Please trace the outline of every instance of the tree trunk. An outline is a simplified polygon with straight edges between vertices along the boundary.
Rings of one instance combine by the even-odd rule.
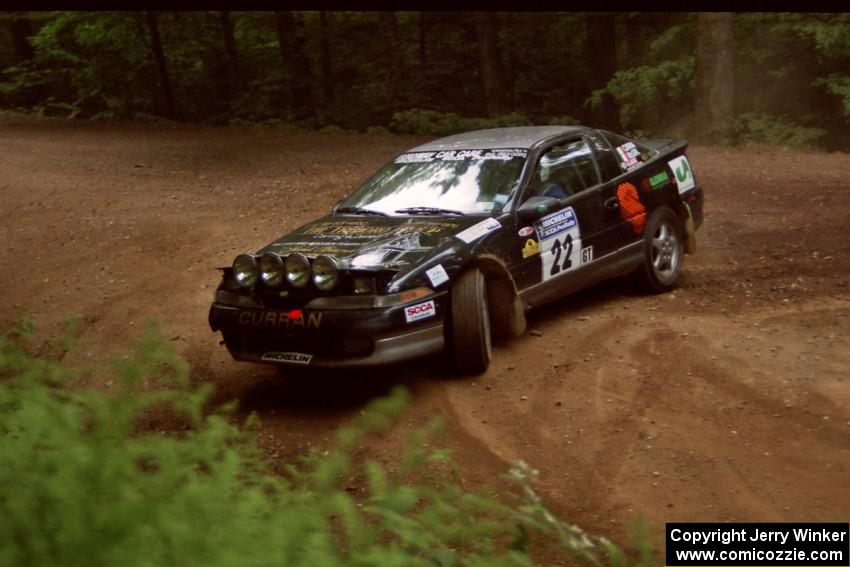
[[[287,110],[294,113],[295,105],[295,95],[293,85],[295,78],[293,67],[295,39],[295,23],[293,14],[289,11],[276,11],[275,15],[278,40],[278,45],[280,53],[282,69],[286,69],[286,76],[288,79],[284,84],[284,105]]]
[[[427,63],[427,45],[426,41],[427,35],[426,11],[419,11],[419,55],[420,65],[424,68]]]
[[[717,142],[729,137],[734,116],[734,56],[733,13],[699,13],[697,21],[696,80],[696,94],[694,122],[696,133],[708,142]]]
[[[158,18],[156,12],[147,11],[147,21],[151,39],[151,47],[153,58],[158,69],[161,87],[167,110],[169,117],[173,119],[177,119],[177,113],[175,103],[173,97],[171,84],[158,26]]]
[[[234,86],[233,91],[240,92],[245,90],[246,84],[238,58],[238,52],[234,30],[234,24],[229,12],[222,10],[219,14],[222,30],[230,77],[230,83]],[[231,91],[231,95],[236,93]]]
[[[587,44],[589,69],[589,82],[588,87],[591,92],[604,88],[617,71],[616,34],[616,13],[594,13],[587,16],[586,25],[588,40]],[[605,93],[602,97],[601,104],[590,111],[590,120],[592,126],[616,131],[620,129],[619,112],[617,105],[612,95]]]
[[[311,75],[309,61],[303,48],[304,42],[302,21],[298,15],[290,11],[282,12],[275,12],[280,53],[283,67],[287,69],[286,102],[286,107],[295,118],[303,118],[312,113],[312,107],[309,103],[310,99]]]
[[[382,17],[384,25],[386,38],[387,54],[390,65],[390,73],[388,83],[388,87],[391,94],[392,111],[398,110],[404,98],[401,92],[404,80],[403,76],[404,72],[396,16],[394,12],[383,12]]]
[[[322,79],[322,103],[325,108],[331,103],[334,94],[331,63],[330,36],[330,25],[328,13],[324,11],[320,11],[320,48]]]
[[[507,106],[505,102],[504,84],[502,74],[499,45],[499,23],[497,14],[493,12],[475,13],[476,31],[479,45],[480,63],[484,100],[485,112],[492,117],[506,113]]]
[[[25,15],[14,15],[9,22],[9,29],[15,53],[20,61],[31,59],[34,55],[34,50],[32,46],[29,42],[29,37],[33,34],[31,22]]]

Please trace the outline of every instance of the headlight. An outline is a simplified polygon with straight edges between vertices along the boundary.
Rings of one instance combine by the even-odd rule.
[[[285,270],[286,278],[290,285],[296,288],[302,288],[306,286],[310,278],[310,264],[307,258],[301,254],[291,254],[286,258],[285,265]]]
[[[327,291],[335,287],[338,281],[338,272],[335,261],[331,257],[322,255],[318,257],[313,263],[312,270],[313,271],[312,280],[315,286],[320,290]]]
[[[261,256],[259,260],[259,268],[260,276],[264,284],[270,287],[279,287],[283,282],[285,273],[283,261],[277,254],[271,253],[266,253]]]
[[[235,259],[232,266],[233,275],[239,285],[244,288],[251,288],[256,284],[259,271],[257,261],[252,255],[246,254],[240,254]]]
[[[375,278],[371,277],[355,277],[354,280],[354,294],[375,294],[376,289],[376,285]]]

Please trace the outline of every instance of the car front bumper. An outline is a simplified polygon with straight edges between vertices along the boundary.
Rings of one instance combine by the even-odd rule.
[[[441,351],[445,347],[444,315],[448,307],[448,294],[443,292],[405,304],[380,308],[358,309],[297,309],[289,312],[285,310],[265,309],[261,306],[231,305],[217,301],[211,305],[209,320],[212,331],[222,331],[223,341],[234,359],[242,361],[324,368],[353,368],[386,365]],[[432,301],[434,306],[433,315],[410,322],[405,318],[405,310],[412,306],[425,304]],[[290,318],[297,311],[298,317]]]

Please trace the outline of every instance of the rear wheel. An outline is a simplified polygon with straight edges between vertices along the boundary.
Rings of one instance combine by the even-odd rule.
[[[637,284],[646,291],[652,293],[661,293],[669,291],[677,285],[681,274],[684,255],[684,244],[681,221],[672,210],[666,207],[661,207],[652,213],[649,219],[644,233],[643,250],[644,259],[642,264],[633,274]]]
[[[455,369],[460,373],[469,375],[482,373],[488,368],[492,353],[491,332],[487,296],[486,281],[482,272],[477,267],[465,272],[457,279],[452,287],[451,306],[452,357]]]

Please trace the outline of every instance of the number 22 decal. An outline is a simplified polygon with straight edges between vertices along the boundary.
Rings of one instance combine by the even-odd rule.
[[[539,239],[539,244],[541,268],[541,280],[544,281],[563,276],[580,265],[582,242],[578,219],[572,207],[567,207],[544,216],[533,224]]]
[[[568,270],[572,265],[571,255],[573,248],[573,239],[572,234],[567,234],[562,244],[561,239],[556,239],[553,243],[551,249],[552,254],[555,256],[550,271],[550,275],[554,276],[562,270]],[[564,252],[564,261],[562,266],[560,261],[562,252],[562,247]]]

